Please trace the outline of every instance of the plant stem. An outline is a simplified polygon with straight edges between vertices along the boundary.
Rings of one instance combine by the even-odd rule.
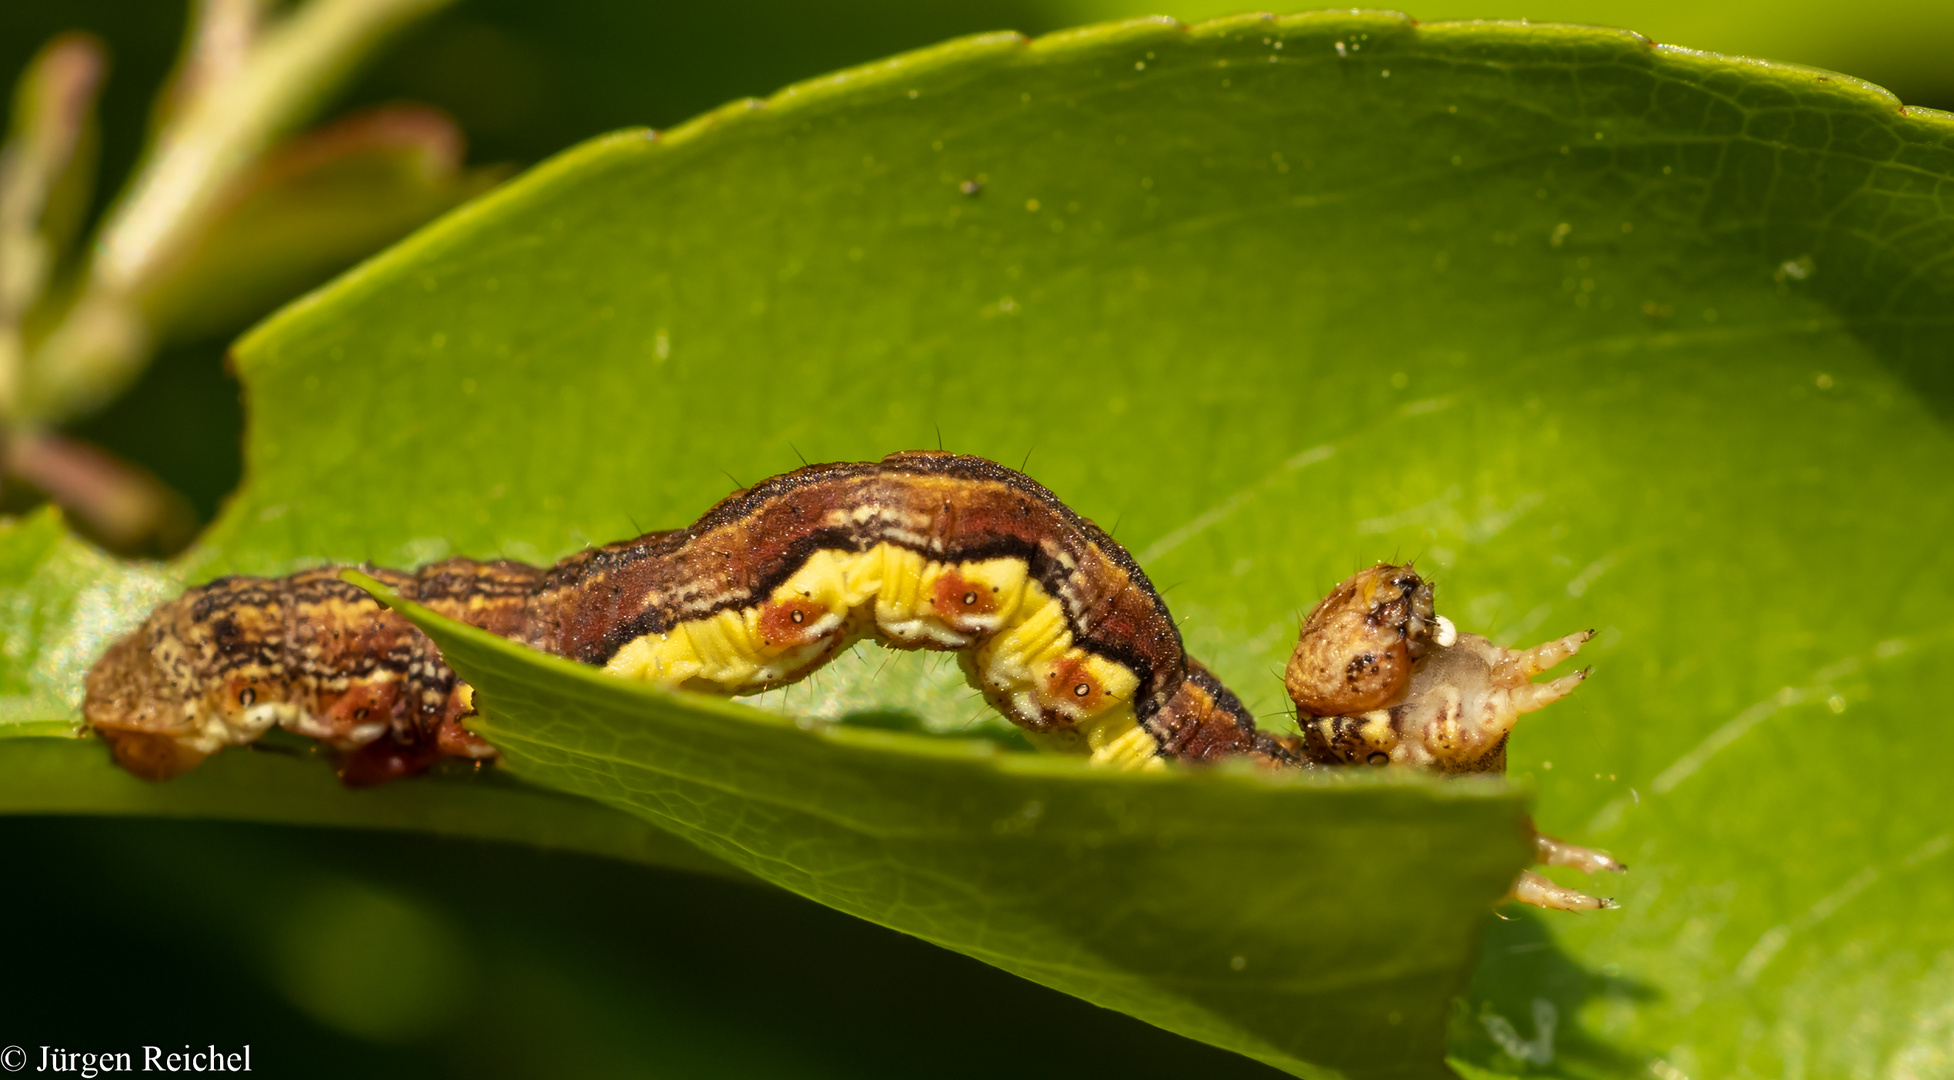
[[[6,451],[10,477],[28,483],[58,503],[88,535],[117,552],[174,552],[187,543],[196,530],[196,513],[183,496],[143,468],[124,461],[95,446],[48,432],[14,431],[7,439]]]
[[[0,149],[0,420],[14,415],[22,387],[25,347],[22,322],[44,293],[64,236],[55,217],[65,188],[74,182],[77,159],[89,156],[83,151],[95,97],[107,65],[100,43],[85,35],[68,34],[48,42],[22,75],[16,96],[8,139]]]
[[[152,352],[152,336],[142,309],[145,292],[165,274],[172,258],[198,236],[234,181],[283,134],[310,117],[368,55],[392,34],[452,0],[312,0],[259,34],[233,63],[197,63],[236,54],[235,42],[215,39],[255,24],[255,4],[215,1],[200,11],[200,36],[185,65],[181,111],[168,119],[131,184],[102,225],[86,279],[70,311],[29,359],[16,417],[44,424],[66,420],[108,400],[131,384]]]

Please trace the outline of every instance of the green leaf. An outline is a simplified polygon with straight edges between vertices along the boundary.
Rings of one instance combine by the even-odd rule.
[[[58,512],[50,507],[19,519],[0,519],[0,737],[71,734],[78,724],[83,679],[88,668],[108,645],[140,622],[147,610],[179,591],[182,583],[165,568],[151,564],[123,564],[69,534]]]
[[[1709,4],[1687,0],[1534,0],[1522,8],[1479,0],[1427,0],[1416,5],[1415,13],[1423,22],[1519,15],[1537,23],[1567,23],[1630,27],[1656,41],[1734,55],[1768,58],[1854,73],[1901,93],[1944,104],[1952,100],[1943,50],[1954,37],[1954,7],[1937,0],[1862,0],[1848,5],[1829,0],[1727,0]],[[1165,14],[1189,22],[1237,13],[1239,0],[1047,0],[1044,11],[1066,24]]]
[[[1954,886],[1939,778],[1953,722],[1933,704],[1949,599],[1954,324],[1954,123],[1843,76],[1696,54],[1611,31],[1321,14],[1182,27],[1147,21],[1024,41],[974,38],[735,105],[660,137],[630,131],[585,145],[437,225],[264,325],[237,350],[253,404],[249,483],[179,573],[278,572],[321,558],[409,565],[452,552],[547,562],[584,544],[688,522],[727,488],[795,465],[936,444],[1019,463],[1130,545],[1181,616],[1190,646],[1264,715],[1281,710],[1278,670],[1301,607],[1367,560],[1417,555],[1459,626],[1513,642],[1593,626],[1596,678],[1570,701],[1524,721],[1511,746],[1511,772],[1536,788],[1542,828],[1623,855],[1622,912],[1498,921],[1451,1029],[1454,1061],[1475,1074],[1927,1073],[1943,1067],[1954,972]],[[1142,823],[1159,807],[1309,800],[1324,829],[1346,830],[1393,800],[1426,801],[1426,837],[1450,836],[1439,793],[1482,810],[1500,800],[1420,786],[1296,785],[1249,777],[1074,777],[1066,763],[767,722],[738,709],[663,699],[461,634],[449,642],[484,692],[519,776],[596,795],[665,823],[754,872],[887,922],[923,917],[873,881],[951,889],[1001,838],[968,847],[889,840],[872,871],[836,873],[856,823],[916,795],[908,820],[981,831],[1038,790],[1048,821],[1098,836],[1116,822],[1087,792],[1121,796]],[[1466,897],[1361,899],[1363,883],[1422,864],[1384,841],[1366,864],[1314,867],[1313,886],[1345,898],[1338,924],[1277,920],[1294,863],[1153,858],[1135,838],[1093,853],[1071,902],[1149,875],[1168,892],[1128,888],[1114,913],[1226,893],[1187,949],[1031,903],[1044,861],[998,860],[967,903],[931,910],[933,941],[973,910],[1011,915],[1010,942],[1052,953],[987,959],[1290,1066],[1413,1067],[1429,1015],[1411,1007],[1361,1066],[1313,1031],[1377,1031],[1375,981],[1302,1015],[1275,991],[1216,1022],[1232,984],[1187,982],[1237,924],[1330,948],[1413,912],[1450,920]],[[889,711],[950,728],[978,712],[971,697],[912,694],[939,676],[910,665]],[[798,688],[789,709],[877,699],[877,656]],[[730,808],[819,787],[826,802],[739,818]],[[1511,841],[1496,829],[1442,852],[1467,867]],[[1289,819],[1229,807],[1244,844]],[[1371,959],[1436,964],[1461,954],[1436,944]],[[771,861],[766,853],[798,837],[818,859]],[[754,789],[701,791],[734,764]]]
[[[1167,1028],[1311,1076],[1331,1065],[1365,1074],[1424,1073],[1438,1058],[1454,978],[1471,960],[1473,929],[1527,856],[1517,797],[1495,784],[1446,783],[1417,775],[1317,778],[1238,769],[1203,774],[1113,774],[1075,759],[997,752],[991,744],[811,723],[708,699],[657,692],[445,620],[354,576],[435,638],[457,671],[477,689],[485,716],[478,729],[502,748],[515,775],[632,810],[743,870],[803,895]]]
[[[492,773],[474,777],[445,775],[423,782],[352,793],[340,785],[324,762],[304,753],[255,751],[222,755],[187,776],[163,785],[144,781],[108,766],[100,746],[74,739],[20,738],[0,743],[0,813],[109,814],[412,831],[451,837],[485,838],[581,852],[702,873],[742,878],[736,871],[659,828],[589,802],[518,784]]]

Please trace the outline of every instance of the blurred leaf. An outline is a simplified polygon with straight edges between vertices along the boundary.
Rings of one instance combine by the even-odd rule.
[[[94,183],[99,137],[94,105],[108,65],[101,43],[90,35],[68,32],[46,42],[19,74],[0,154],[0,322],[16,321],[41,299],[42,290],[65,255],[84,214]]]
[[[374,69],[355,92],[355,101],[376,103],[404,99],[432,102],[454,115],[485,158],[537,160],[575,141],[629,126],[673,124],[735,98],[958,36],[1011,29],[1041,33],[1080,21],[1054,12],[1047,0],[959,0],[955,3],[915,3],[908,0],[834,0],[816,5],[793,0],[724,0],[711,4],[639,4],[600,0],[570,0],[544,5],[518,0],[470,0],[434,16]]]
[[[406,105],[379,108],[355,114],[284,144],[238,181],[227,205],[144,301],[161,337],[178,340],[233,330],[496,183],[507,171],[495,168],[462,169],[463,135],[446,115],[426,107]]]
[[[1538,785],[1543,828],[1612,846],[1632,864],[1620,914],[1499,922],[1452,1031],[1462,1068],[1513,1073],[1933,1072],[1945,1047],[1954,908],[1939,771],[1953,722],[1932,706],[1949,598],[1950,313],[1954,124],[1843,77],[1654,48],[1627,34],[1556,27],[1434,25],[1341,14],[1182,28],[1156,23],[955,44],[729,108],[658,139],[628,132],[573,151],[273,320],[239,346],[252,398],[251,481],[180,573],[279,572],[318,558],[414,564],[451,552],[549,561],[584,544],[691,520],[735,477],[749,482],[809,458],[848,459],[933,444],[1020,462],[1131,545],[1182,616],[1191,649],[1269,714],[1297,608],[1367,559],[1417,555],[1439,575],[1441,607],[1464,627],[1509,641],[1594,625],[1598,678],[1573,700],[1521,726],[1512,769]],[[1199,802],[1246,778],[1066,778],[1066,764],[769,726],[742,710],[674,702],[488,646],[475,658],[520,774],[606,796],[731,851],[723,803],[666,802],[741,748],[741,773],[790,789],[878,773],[891,760],[975,792],[986,817],[917,806],[918,821],[999,821],[1011,784]],[[872,889],[842,897],[821,864],[769,863],[767,875],[892,921],[910,914]],[[1423,788],[1274,787],[1267,798],[1324,800],[1344,826],[1361,807]],[[1236,868],[1235,905],[1282,902],[1289,864],[1275,857]],[[1090,953],[1109,931],[1049,912],[1052,949]],[[869,662],[815,680],[802,695],[874,693],[876,668]],[[1333,949],[1392,910],[1349,899],[1321,946]],[[1317,888],[1342,891],[1385,869],[1315,867]],[[829,817],[793,819],[835,853],[849,834]],[[823,794],[874,810],[908,790]],[[645,725],[616,732],[595,719],[629,707]],[[1199,896],[1177,861],[1143,865]],[[941,867],[963,852],[928,849],[904,857]],[[935,711],[974,715],[967,693]]]
[[[1269,1080],[1267,1066],[1168,1033],[770,887],[507,845],[445,841],[432,836],[136,819],[0,818],[0,840],[13,871],[0,913],[20,924],[87,928],[82,932],[14,936],[9,962],[43,973],[35,994],[12,995],[8,1023],[58,1046],[138,1024],[159,1032],[195,1028],[220,1045],[254,1043],[257,1069],[297,1077],[601,1078],[645,1073],[710,1080],[931,1076],[935,1080],[1063,1080],[1111,1073],[1134,1080]],[[466,986],[442,1001],[402,994],[439,992],[441,950],[420,949],[412,986],[384,986],[398,959],[358,930],[435,923],[469,943]],[[380,993],[422,1019],[403,1042],[368,1043],[312,1019],[369,1011]],[[299,986],[326,989],[319,967],[352,999],[303,1012],[286,996]],[[105,993],[144,1002],[139,1019],[106,1018],[72,1003]],[[337,937],[357,945],[332,953],[319,947]],[[1010,1038],[998,1039],[999,1017],[1009,1017]]]
[[[1425,22],[1456,19],[1507,20],[1620,27],[1642,33],[1657,42],[1740,56],[1767,58],[1846,71],[1889,88],[1911,103],[1954,108],[1954,73],[1945,59],[1954,43],[1954,6],[1940,0],[1867,0],[1847,5],[1828,0],[1719,0],[1713,4],[1691,0],[1436,0],[1405,6],[1408,13]],[[1063,24],[1160,15],[1191,21],[1231,15],[1243,10],[1241,0],[1047,0],[1045,14]]]
[[[113,552],[129,557],[179,552],[193,540],[199,528],[195,513],[188,501],[147,470],[87,442],[56,433],[16,429],[4,440],[8,484],[7,503],[34,505],[25,497],[32,492],[46,497],[68,514],[79,532]]]
[[[471,986],[480,979],[469,950],[459,934],[435,914],[408,898],[349,881],[314,882],[288,911],[289,925],[301,929],[276,936],[269,960],[286,995],[325,1025],[377,1042],[403,1043],[464,1018]]]
[[[64,433],[132,463],[141,464],[191,502],[199,528],[212,518],[241,481],[244,407],[240,386],[222,362],[230,342],[218,338],[166,347],[151,361],[131,391],[98,413],[64,426]]]

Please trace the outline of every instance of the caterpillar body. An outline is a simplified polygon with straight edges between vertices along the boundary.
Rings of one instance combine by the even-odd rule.
[[[1235,695],[1187,654],[1164,601],[1125,549],[1030,478],[983,458],[913,451],[875,462],[813,465],[731,494],[690,527],[580,551],[549,568],[454,558],[410,573],[368,567],[365,572],[428,608],[528,646],[667,687],[747,694],[796,681],[864,637],[895,648],[955,651],[971,684],[1035,743],[1126,769],[1244,757],[1274,768],[1401,764],[1451,772],[1503,771],[1506,736],[1518,716],[1566,695],[1586,672],[1536,685],[1530,678],[1573,654],[1588,637],[1582,633],[1519,652],[1455,630],[1434,612],[1431,586],[1410,567],[1378,564],[1347,580],[1312,610],[1285,675],[1303,735],[1265,733]],[[222,577],[159,607],[134,634],[114,644],[88,675],[84,717],[129,771],[158,780],[183,771],[225,746],[252,742],[275,725],[319,740],[336,750],[345,781],[364,785],[413,774],[444,758],[491,759],[496,751],[464,727],[473,696],[420,631],[326,567],[275,579]],[[1515,889],[1519,899],[1556,908],[1607,905],[1528,873]],[[1542,837],[1542,862],[1616,869],[1607,857]]]

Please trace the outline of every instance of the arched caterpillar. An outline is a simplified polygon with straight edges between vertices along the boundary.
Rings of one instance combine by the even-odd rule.
[[[1121,768],[1244,757],[1278,769],[1363,763],[1412,765],[1444,772],[1503,771],[1505,739],[1517,717],[1568,694],[1586,672],[1535,685],[1530,677],[1572,655],[1589,636],[1582,633],[1521,651],[1505,650],[1434,615],[1432,587],[1408,566],[1376,565],[1344,582],[1309,615],[1285,676],[1303,735],[1264,733],[1234,694],[1187,654],[1163,600],[1125,549],[1030,478],[980,457],[910,451],[877,462],[812,465],[731,494],[691,526],[581,551],[548,568],[454,558],[411,573],[369,568],[366,572],[427,608],[532,647],[662,686],[740,694],[795,682],[864,636],[896,648],[956,651],[971,684],[1036,743]],[[473,700],[427,637],[328,567],[277,579],[222,577],[163,605],[90,670],[83,716],[129,771],[158,780],[191,768],[222,746],[249,743],[276,724],[335,748],[346,782],[366,785],[422,771],[441,757],[492,758],[494,749],[462,727]],[[1570,908],[1607,905],[1527,873],[1515,890],[1524,902]],[[1605,856],[1541,837],[1543,863],[1616,869]]]

